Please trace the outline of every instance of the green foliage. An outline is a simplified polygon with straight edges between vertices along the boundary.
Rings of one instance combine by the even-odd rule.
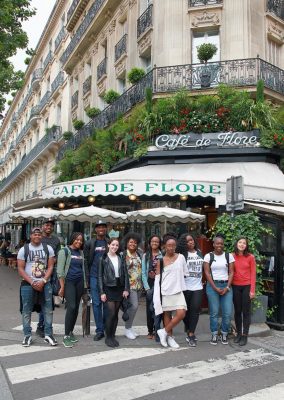
[[[127,77],[128,81],[132,84],[135,84],[141,80],[146,74],[145,70],[141,68],[135,67],[134,67],[128,72]]]
[[[115,101],[120,97],[120,95],[119,93],[112,89],[111,89],[109,90],[105,93],[105,94],[103,98],[104,98],[104,100],[107,104],[111,104]]]
[[[216,45],[215,45],[211,43],[204,43],[199,46],[197,46],[197,56],[201,63],[207,63],[209,59],[210,59],[216,54],[218,49],[217,49]]]
[[[72,139],[74,135],[72,131],[65,131],[62,136],[63,136],[64,140],[67,141],[71,139],[71,137]]]
[[[74,129],[78,131],[84,126],[84,122],[81,120],[74,120],[72,123],[74,128],[76,128]]]
[[[90,107],[85,110],[86,113],[89,118],[93,118],[98,115],[100,114],[101,110],[99,108],[93,107],[92,108]]]
[[[13,103],[13,100],[8,100],[7,103],[9,106]]]
[[[23,22],[29,19],[33,15],[35,14],[35,10],[30,8],[31,0],[1,0],[0,25],[1,26],[0,33],[0,112],[3,111],[6,101],[5,96],[14,90],[19,90],[19,81],[23,80],[23,75],[22,71],[15,71],[14,67],[10,60],[11,57],[15,55],[18,49],[26,49],[28,42],[27,34],[23,31],[22,26]]]
[[[265,98],[264,97],[264,81],[262,80],[258,80],[257,84],[256,99],[257,102],[264,102]]]
[[[146,88],[145,93],[145,100],[146,102],[145,107],[148,114],[152,112],[153,104],[153,93],[152,88],[148,87],[150,88]]]
[[[27,57],[24,59],[24,63],[27,65],[29,65],[31,61],[31,57]]]
[[[36,51],[35,50],[31,48],[27,48],[26,50],[26,54],[31,57],[34,57],[32,56],[36,55]]]

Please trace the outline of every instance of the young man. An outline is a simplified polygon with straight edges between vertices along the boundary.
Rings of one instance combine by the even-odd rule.
[[[53,312],[52,299],[52,289],[49,281],[53,270],[54,260],[54,252],[51,246],[42,244],[42,230],[38,226],[32,229],[30,237],[30,244],[24,246],[19,250],[17,258],[18,262],[18,270],[19,274],[22,278],[20,293],[21,294],[22,314],[23,327],[24,335],[24,339],[22,343],[24,347],[29,347],[32,342],[31,330],[31,315],[35,305],[40,304],[43,309],[45,325],[44,330],[44,340],[52,346],[56,346],[57,342],[53,336],[52,331]]]
[[[84,252],[87,268],[87,275],[91,278],[89,279],[91,292],[93,310],[96,327],[96,334],[94,337],[94,341],[100,341],[104,336],[104,328],[103,309],[103,305],[101,301],[98,286],[98,270],[100,259],[107,249],[107,242],[106,238],[107,226],[105,222],[100,220],[95,224],[96,237],[95,239],[91,239],[85,244],[84,248]]]
[[[55,262],[54,266],[56,266],[56,259],[59,251],[61,247],[59,238],[54,234],[55,219],[47,219],[43,222],[42,229],[42,243],[44,243],[52,247],[53,250],[55,255]],[[41,337],[44,337],[44,316],[42,310],[39,314],[39,321],[37,327],[36,334]]]

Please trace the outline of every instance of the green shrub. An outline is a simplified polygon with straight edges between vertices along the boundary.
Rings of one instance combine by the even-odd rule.
[[[215,45],[211,43],[204,43],[199,46],[197,46],[197,56],[201,63],[207,63],[209,59],[210,59],[216,54],[218,49],[217,49],[216,45]]]
[[[107,104],[111,104],[115,101],[120,97],[120,95],[119,93],[112,89],[111,89],[109,90],[105,93],[105,94],[103,98],[104,98],[104,100]]]
[[[84,126],[84,122],[81,120],[74,120],[73,123],[73,127],[76,128],[74,129],[78,131],[79,130]]]
[[[90,107],[85,110],[86,113],[89,118],[93,118],[99,114],[100,114],[101,110],[98,108],[94,107]]]
[[[128,81],[132,84],[135,84],[141,80],[146,74],[145,70],[141,68],[135,67],[134,67],[128,72],[127,77]]]
[[[63,137],[65,141],[67,141],[71,139],[72,137],[73,139],[73,132],[71,131],[66,131],[63,133]]]
[[[29,65],[31,61],[31,57],[27,57],[24,59],[24,63],[27,65]]]
[[[265,98],[264,97],[264,81],[262,80],[258,80],[257,84],[256,99],[257,102],[264,102]]]
[[[8,100],[7,103],[9,106],[13,103],[13,100]]]

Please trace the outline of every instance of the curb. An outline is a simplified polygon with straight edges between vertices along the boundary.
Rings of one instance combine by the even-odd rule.
[[[0,395],[0,400],[13,400],[13,397],[11,392],[9,386],[6,376],[0,363],[0,386],[1,390]]]

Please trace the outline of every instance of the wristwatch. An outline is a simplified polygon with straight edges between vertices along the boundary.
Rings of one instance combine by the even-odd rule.
[[[229,292],[230,290],[232,289],[228,286],[226,287]]]

